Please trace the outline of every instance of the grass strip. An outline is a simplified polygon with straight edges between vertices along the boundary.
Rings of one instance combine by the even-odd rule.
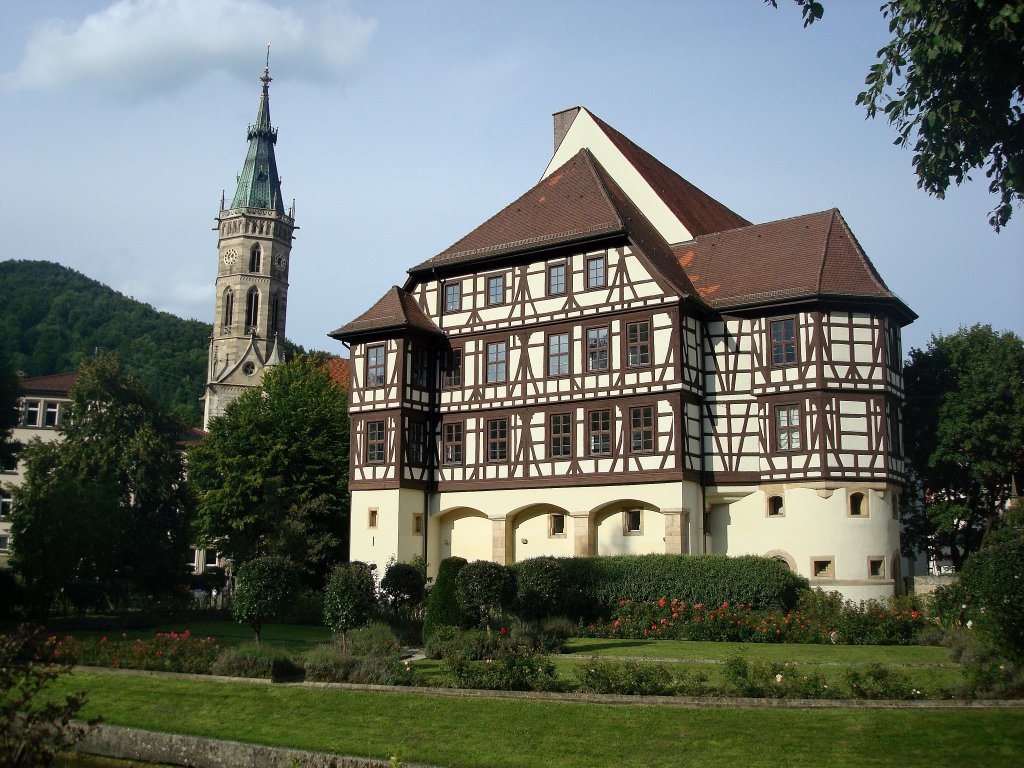
[[[886,664],[952,664],[947,648],[928,646],[817,645],[811,644],[772,644],[686,641],[574,638],[568,642],[568,653],[584,655],[700,660],[724,660],[739,651],[751,661],[758,660],[800,663],[841,664],[864,664],[876,662]]]
[[[700,766],[706,768],[742,766],[932,766],[939,765],[1006,766],[1019,761],[1019,745],[1024,739],[1024,721],[1018,710],[859,710],[687,709],[650,706],[622,707],[557,702],[443,698],[411,693],[382,693],[257,685],[242,683],[79,672],[54,686],[55,693],[84,689],[90,698],[83,716],[103,715],[107,722],[139,728],[366,757],[400,756],[403,760],[444,766],[596,768],[603,766]]]

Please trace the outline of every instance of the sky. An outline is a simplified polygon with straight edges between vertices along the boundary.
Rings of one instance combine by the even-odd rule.
[[[796,3],[780,0],[777,11],[756,0],[490,2],[486,0],[360,2],[279,0],[0,0],[0,163],[7,193],[0,208],[1,258],[56,261],[164,311],[212,322],[217,261],[215,222],[223,190],[229,202],[247,150],[246,127],[256,116],[267,43],[271,42],[271,109],[283,195],[297,206],[286,326],[288,338],[308,348],[347,354],[327,333],[361,314],[415,265],[440,252],[534,185],[552,155],[552,113],[582,104],[712,196],[755,224],[838,207],[887,284],[921,317],[904,332],[904,347],[925,347],[930,337],[980,322],[1024,335],[1024,209],[997,235],[986,222],[995,203],[982,172],[940,201],[917,189],[910,150],[894,146],[895,131],[882,119],[868,120],[854,99],[889,32],[875,1],[829,0],[822,20],[805,30]]]

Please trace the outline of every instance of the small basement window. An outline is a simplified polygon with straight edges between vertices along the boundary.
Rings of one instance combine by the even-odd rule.
[[[865,494],[857,492],[852,494],[850,497],[849,508],[849,515],[855,517],[862,517],[866,516],[867,508],[865,501]]]
[[[827,558],[817,558],[812,561],[812,573],[815,578],[828,579],[834,578],[834,558],[831,557]]]
[[[565,536],[565,515],[560,513],[554,513],[549,516],[549,535],[553,537],[560,537]]]
[[[378,524],[378,508],[370,508],[368,511],[368,528],[377,528]]]
[[[628,510],[624,512],[624,533],[627,535],[638,535],[642,533],[642,521],[641,510]]]
[[[869,578],[884,578],[884,558],[880,557],[872,557],[868,559]]]
[[[773,517],[779,517],[784,516],[784,505],[782,496],[774,495],[776,496],[770,496],[768,500],[768,516]]]
[[[413,535],[423,535],[423,522],[424,518],[423,513],[413,513]]]

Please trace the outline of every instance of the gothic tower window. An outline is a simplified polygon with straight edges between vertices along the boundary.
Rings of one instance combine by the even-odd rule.
[[[279,308],[279,293],[276,291],[271,294],[271,316],[270,331],[276,333],[278,328]]]
[[[233,323],[233,314],[234,294],[233,289],[229,288],[224,291],[222,328],[229,331]]]
[[[249,290],[247,297],[246,316],[246,333],[256,333],[258,329],[259,294],[257,289],[254,287]]]
[[[250,254],[250,259],[249,272],[260,272],[261,268],[261,248],[259,244],[254,244],[251,249]]]

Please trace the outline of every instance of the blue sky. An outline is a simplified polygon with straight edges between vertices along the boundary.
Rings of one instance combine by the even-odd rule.
[[[245,126],[255,118],[266,43],[271,41],[271,108],[285,199],[296,199],[298,234],[293,250],[287,335],[304,346],[343,352],[326,334],[361,313],[412,266],[439,252],[535,184],[552,153],[551,112],[582,104],[701,188],[756,223],[838,207],[890,288],[921,316],[903,335],[908,348],[977,321],[1024,334],[1024,209],[997,236],[986,223],[993,204],[983,172],[940,202],[917,189],[909,151],[892,146],[894,131],[882,120],[867,121],[854,99],[888,31],[875,2],[826,1],[824,20],[805,30],[794,2],[773,10],[756,0],[657,2],[285,2],[281,0],[0,0],[0,94],[4,129],[0,157],[8,189],[0,214],[5,246],[0,258],[44,259],[63,263],[142,301],[183,316],[212,320],[216,256],[215,222],[222,188],[230,199],[246,150]]]

